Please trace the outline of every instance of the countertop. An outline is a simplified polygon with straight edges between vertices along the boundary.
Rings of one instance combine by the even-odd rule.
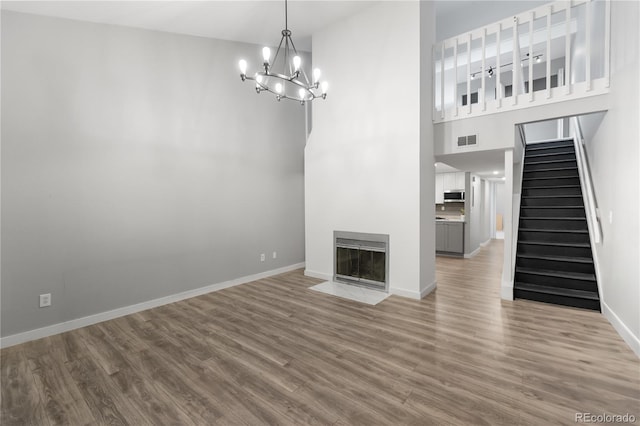
[[[448,222],[465,223],[465,220],[459,218],[454,216],[455,217],[447,218],[440,218],[442,219],[436,218],[436,222]]]

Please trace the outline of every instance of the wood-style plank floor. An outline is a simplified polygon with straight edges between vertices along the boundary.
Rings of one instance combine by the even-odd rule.
[[[1,425],[71,425],[116,424],[145,425],[319,425],[535,424],[575,424],[575,412],[619,414],[632,413],[640,423],[640,362],[600,313],[524,301],[506,302],[499,299],[502,241],[494,241],[471,260],[437,258],[438,290],[420,302],[393,296],[374,307],[307,290],[318,281],[296,271],[1,350]]]

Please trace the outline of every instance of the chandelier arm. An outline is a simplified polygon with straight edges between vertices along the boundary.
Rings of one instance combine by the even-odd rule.
[[[276,63],[277,58],[280,52],[283,41],[285,39],[285,35],[284,34],[281,38],[280,42],[277,49],[276,53],[272,62],[273,65],[277,64]]]

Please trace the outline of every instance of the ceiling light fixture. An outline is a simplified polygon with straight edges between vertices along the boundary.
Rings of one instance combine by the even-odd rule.
[[[328,85],[326,81],[320,82],[321,71],[316,67],[313,71],[313,80],[311,84],[302,66],[302,60],[296,49],[291,36],[291,32],[288,28],[288,4],[285,0],[285,29],[281,31],[282,36],[278,48],[271,62],[271,50],[268,46],[262,49],[264,71],[257,72],[252,76],[247,76],[247,61],[243,59],[239,60],[240,76],[242,81],[251,80],[256,82],[255,89],[258,94],[264,90],[275,94],[277,100],[288,99],[299,101],[302,105],[317,98],[326,99]]]
[[[499,71],[498,68],[494,68],[490,65],[489,69],[481,70],[470,74],[471,80],[474,80],[477,74],[481,74],[482,72],[486,70],[488,77],[492,78],[494,71]],[[541,58],[544,54],[539,54],[532,56],[536,63],[541,63]],[[524,61],[529,61],[529,55],[527,52],[526,57],[522,58],[520,63],[521,67],[524,67]],[[507,67],[513,65],[513,63],[500,64],[500,68]]]

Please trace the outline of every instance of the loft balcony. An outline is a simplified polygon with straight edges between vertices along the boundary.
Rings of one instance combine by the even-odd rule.
[[[554,2],[437,43],[433,47],[434,81],[434,110],[433,121],[437,123],[559,102],[603,94],[609,92],[610,44],[610,0],[576,0]]]

